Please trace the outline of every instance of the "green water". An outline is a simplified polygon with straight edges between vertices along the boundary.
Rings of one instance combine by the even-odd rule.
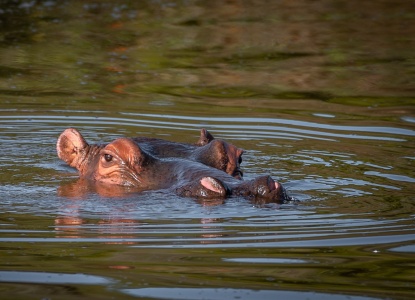
[[[0,143],[2,150],[0,163],[0,299],[296,299],[412,299],[415,292],[415,64],[415,17],[410,1],[33,1],[0,1]],[[90,143],[107,142],[121,136],[149,136],[184,142],[195,142],[202,127],[245,150],[242,166],[246,180],[266,173],[281,181],[298,203],[258,206],[243,198],[231,198],[221,202],[200,201],[164,194],[157,191],[113,197],[106,191],[98,191],[77,182],[78,175],[57,158],[55,144],[58,136],[66,127],[76,127]]]

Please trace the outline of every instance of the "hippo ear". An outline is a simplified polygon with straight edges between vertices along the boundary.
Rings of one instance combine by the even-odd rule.
[[[211,142],[214,138],[206,129],[202,128],[200,132],[200,136],[199,140],[195,143],[197,146],[202,146],[206,145]]]
[[[76,129],[72,128],[68,128],[59,136],[56,147],[58,155],[58,157],[64,161],[72,167],[76,167],[75,163],[80,154],[89,146],[85,140],[80,133]]]

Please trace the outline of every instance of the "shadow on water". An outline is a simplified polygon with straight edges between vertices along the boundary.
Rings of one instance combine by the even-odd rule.
[[[413,55],[414,35],[412,7],[408,1],[290,1],[284,2],[206,1],[121,1],[101,2],[14,1],[0,3],[0,161],[0,280],[2,297],[16,299],[61,298],[94,299],[124,298],[175,299],[276,299],[412,299],[415,274],[414,186],[415,105]],[[79,183],[76,172],[57,159],[55,147],[57,137],[66,127],[77,127],[90,143],[109,142],[121,136],[157,137],[188,143],[197,140],[201,127],[244,149],[242,168],[246,179],[267,174],[280,181],[299,202],[259,205],[238,197],[217,201],[202,201],[180,197],[161,191],[138,192],[130,189]]]

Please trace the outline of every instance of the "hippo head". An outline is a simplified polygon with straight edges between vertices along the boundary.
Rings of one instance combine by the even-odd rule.
[[[207,198],[224,198],[230,193],[226,185],[211,176],[219,171],[198,163],[185,160],[160,160],[145,152],[131,138],[120,138],[106,145],[89,145],[76,129],[70,128],[62,133],[57,142],[57,151],[59,158],[78,170],[81,178],[89,179],[104,184],[134,187],[135,190],[174,189],[176,193],[183,196]]]
[[[178,158],[158,158],[143,150],[137,142],[129,138],[120,138],[106,145],[89,145],[77,130],[70,128],[62,133],[57,142],[57,148],[58,156],[71,166],[77,168],[81,178],[88,179],[110,186],[116,185],[121,186],[127,186],[139,191],[150,190],[162,190],[171,191],[180,196],[209,199],[222,199],[233,195],[266,202],[282,202],[289,199],[283,187],[269,176],[263,176],[247,181],[242,181],[228,174],[240,172],[239,168],[240,160],[243,151],[220,140],[214,140],[197,150],[196,161]],[[231,165],[232,171],[227,170],[227,165]],[[206,162],[218,164],[212,167]]]
[[[149,187],[148,179],[142,177],[143,169],[149,162],[155,158],[143,152],[131,139],[125,138],[120,138],[105,146],[105,147],[100,150],[98,157],[95,161],[96,166],[89,166],[94,170],[93,179],[100,182],[105,183],[128,186]]]
[[[104,183],[128,186],[137,186],[146,185],[145,181],[140,176],[141,170],[153,157],[143,152],[131,139],[123,138],[118,139],[106,145],[89,145],[77,130],[70,128],[62,133],[57,142],[57,151],[59,158],[78,170],[81,177],[92,179]]]
[[[208,131],[204,127],[200,131],[200,136],[198,140],[195,145],[201,147],[194,155],[197,161],[201,162],[206,165],[216,168],[223,171],[228,174],[238,179],[242,179],[243,174],[240,168],[240,164],[242,163],[242,155],[244,152],[243,150],[223,140],[215,139],[213,135]]]
[[[204,146],[197,149],[194,154],[195,160],[200,162],[206,165],[213,167],[226,173],[238,179],[242,179],[243,173],[240,168],[240,164],[242,163],[242,155],[244,152],[243,150],[237,147],[222,140],[215,139],[210,142]]]

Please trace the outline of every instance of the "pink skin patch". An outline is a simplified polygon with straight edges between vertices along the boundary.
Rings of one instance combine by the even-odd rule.
[[[271,178],[269,178],[268,185],[268,186],[270,190],[270,191],[277,190],[280,186],[281,185],[277,182],[276,182]]]
[[[278,182],[274,182],[275,186],[275,189],[279,189],[280,188],[280,184]]]
[[[222,193],[223,191],[223,187],[214,179],[210,177],[205,177],[201,179],[200,183],[207,189],[217,193]]]

